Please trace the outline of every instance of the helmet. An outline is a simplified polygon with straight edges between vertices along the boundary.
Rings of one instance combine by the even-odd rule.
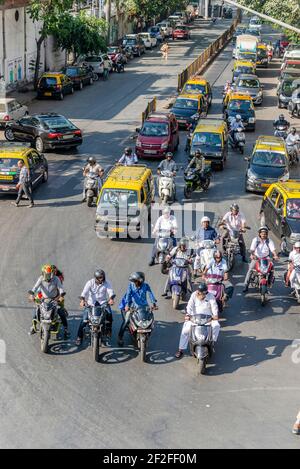
[[[131,282],[135,282],[137,281],[143,283],[145,280],[145,274],[142,272],[135,272],[130,275],[129,280]]]
[[[181,239],[180,240],[178,244],[179,247],[184,246],[186,249],[188,244],[188,240],[187,238],[183,238]]]
[[[291,132],[296,132],[296,128],[294,127],[292,127],[291,130]]]
[[[210,218],[206,216],[204,216],[203,218],[202,216],[201,223],[207,222],[210,223]]]
[[[163,214],[164,215],[172,213],[171,212],[170,208],[169,207],[165,207],[162,212]]]
[[[50,282],[50,281],[53,277],[55,273],[52,265],[48,264],[46,264],[42,266],[42,274],[45,281]]]
[[[207,285],[205,284],[207,283],[202,282],[200,283],[199,284],[197,290],[199,292],[203,293],[207,293],[208,289]]]
[[[300,248],[300,242],[299,241],[294,244],[294,248]]]
[[[279,116],[279,120],[285,120],[285,118],[283,114],[280,114]]]
[[[167,152],[166,154],[166,158],[173,158],[173,153],[171,152]]]
[[[196,150],[195,152],[195,156],[202,156],[202,154],[200,150]]]
[[[126,147],[128,148],[125,148],[125,155],[131,155],[132,153],[132,149],[130,147]]]
[[[106,277],[105,274],[105,272],[101,269],[97,269],[94,273],[94,278],[97,280],[102,280],[102,282],[104,282]]]
[[[264,226],[262,227],[260,227],[258,231],[258,234],[262,234],[260,233],[263,232],[263,231],[267,233],[267,235],[269,231],[268,227]]]
[[[96,164],[96,160],[95,157],[92,156],[88,158],[87,162],[92,165]]]
[[[233,211],[234,210],[239,211],[239,207],[238,204],[234,203],[230,206],[230,210]]]
[[[241,115],[237,114],[235,118],[237,122],[238,121],[241,120]]]

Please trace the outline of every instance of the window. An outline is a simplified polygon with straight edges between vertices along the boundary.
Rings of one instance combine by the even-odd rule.
[[[276,202],[278,195],[278,191],[275,189],[274,189],[271,195],[270,199],[272,203],[275,207],[276,204]]]
[[[34,165],[36,165],[40,163],[41,163],[41,158],[39,154],[37,152],[33,151],[31,154],[32,162],[33,160]]]

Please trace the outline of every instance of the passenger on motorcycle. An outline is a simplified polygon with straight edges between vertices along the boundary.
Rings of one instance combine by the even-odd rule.
[[[287,273],[285,279],[285,284],[288,288],[291,279],[291,275],[294,270],[294,266],[296,265],[300,265],[300,242],[296,242],[292,251],[290,252],[289,257],[289,265]]]
[[[148,283],[145,282],[145,274],[142,272],[135,272],[129,276],[129,285],[127,291],[122,300],[119,306],[123,317],[123,321],[119,331],[118,338],[118,342],[121,347],[123,344],[123,337],[128,324],[130,319],[131,311],[131,307],[138,308],[138,307],[149,306],[148,301],[148,295],[150,300],[152,308],[157,309],[156,305],[157,301]]]
[[[30,296],[29,297],[31,301],[35,301],[37,295],[41,295],[43,299],[54,299],[58,301],[58,314],[64,327],[64,337],[67,338],[69,337],[67,316],[65,310],[63,306],[65,293],[60,279],[55,275],[55,271],[52,265],[48,264],[44,264],[42,268],[42,275],[38,279],[36,283],[30,292]],[[40,311],[38,305],[34,311],[33,320],[37,320],[40,321]],[[36,331],[33,325],[30,330],[30,335],[33,335]]]
[[[297,103],[294,102],[294,100],[296,100],[300,99],[300,83],[298,83],[296,89],[293,91],[290,103],[291,107],[292,105],[291,112],[291,116],[294,116],[295,111],[297,111]]]
[[[242,232],[245,232],[246,222],[245,216],[240,212],[239,206],[235,203],[233,203],[230,208],[230,211],[225,214],[222,220],[220,225],[223,226],[222,242],[223,252],[226,246],[226,241],[233,235],[234,231],[240,232],[239,238],[239,242],[241,254],[243,262],[247,262],[246,253],[246,247]]]
[[[176,239],[175,237],[178,227],[177,221],[175,216],[171,215],[171,211],[169,207],[163,208],[163,214],[158,219],[154,227],[152,235],[157,236],[161,230],[168,232],[170,237],[173,238],[173,242],[174,248],[176,245]],[[157,253],[157,239],[156,237],[153,247],[150,261],[148,266],[152,266],[155,264],[155,260]]]
[[[190,249],[188,249],[188,239],[184,238],[183,238],[179,241],[178,246],[177,246],[173,248],[166,260],[170,261],[173,259],[183,259],[189,264],[188,275],[188,287],[192,292],[192,274],[190,266],[191,262],[191,256],[192,254]],[[164,291],[162,295],[163,297],[167,297],[170,289],[169,276],[168,278],[165,285]]]
[[[244,124],[243,124],[241,115],[237,114],[230,122],[230,134],[231,138],[235,141],[235,133],[239,131],[240,128],[243,132],[245,129]]]
[[[251,274],[255,267],[257,259],[267,258],[271,256],[276,260],[280,259],[277,254],[274,242],[268,237],[269,231],[267,227],[261,227],[258,231],[258,237],[255,237],[252,242],[250,247],[251,257],[250,255],[251,260],[248,271],[246,275],[244,284],[244,288],[243,292],[245,293],[248,291]],[[273,282],[274,276],[274,272],[272,272],[269,277],[268,281],[268,285],[271,286]]]
[[[300,137],[295,127],[292,127],[290,132],[287,136],[286,141],[286,145],[287,147],[288,153],[293,152],[295,152],[297,162],[299,159],[299,148],[298,146],[300,142]]]
[[[83,172],[83,177],[86,178],[90,176],[94,176],[98,178],[98,183],[99,189],[101,188],[103,175],[104,175],[104,169],[97,163],[95,158],[93,157],[89,157],[87,161],[87,165],[84,167]],[[84,179],[83,190],[83,195],[82,202],[85,202],[86,200],[85,180],[86,179]]]
[[[175,356],[178,359],[182,357],[184,351],[187,348],[193,323],[192,324],[193,317],[203,314],[207,315],[211,317],[211,322],[213,338],[213,342],[216,344],[220,330],[220,325],[218,321],[218,314],[219,312],[217,303],[215,298],[213,294],[208,293],[208,289],[206,284],[201,282],[198,287],[197,291],[192,294],[187,306],[187,309],[185,319],[182,330],[180,339],[179,348]]]
[[[83,331],[86,324],[88,323],[90,310],[91,307],[99,305],[100,306],[107,302],[109,306],[112,306],[114,303],[115,294],[112,287],[111,283],[107,280],[105,272],[101,269],[97,269],[94,274],[94,278],[88,281],[85,286],[81,294],[80,299],[80,307],[84,308],[83,317],[79,327],[76,343],[79,347],[81,345],[83,338]],[[112,324],[112,313],[110,309],[108,316],[107,314],[107,319],[110,324],[107,329],[107,337],[111,336]]]
[[[132,166],[138,163],[138,158],[136,154],[134,153],[130,147],[126,147],[128,148],[125,148],[124,153],[120,159],[119,159],[118,163],[125,166]]]

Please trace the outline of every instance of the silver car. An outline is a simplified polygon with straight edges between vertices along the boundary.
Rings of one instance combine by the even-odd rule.
[[[88,67],[92,67],[93,71],[99,76],[104,74],[104,68],[103,59],[101,55],[92,55],[88,56],[80,57],[79,61],[80,65],[84,65]]]
[[[0,126],[4,127],[6,123],[11,121],[15,121],[23,117],[28,114],[28,107],[20,103],[14,98],[0,98]]]
[[[256,75],[248,74],[241,74],[236,80],[234,90],[242,94],[249,94],[252,98],[254,104],[258,105],[262,104],[263,98],[263,87],[260,82],[258,77]]]

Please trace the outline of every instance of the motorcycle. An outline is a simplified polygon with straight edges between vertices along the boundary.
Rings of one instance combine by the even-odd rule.
[[[132,48],[130,46],[126,46],[124,49],[124,53],[126,56],[128,61],[129,60],[130,60],[134,58],[134,56]]]
[[[194,131],[196,127],[200,117],[200,114],[197,113],[192,117],[191,118],[187,128],[188,132],[187,137],[185,149],[185,152],[189,153],[191,148],[191,143]]]
[[[229,143],[232,149],[235,150],[235,149],[239,150],[242,155],[244,153],[245,141],[245,134],[241,128],[238,129],[232,133],[230,131],[229,136]]]
[[[170,253],[170,252],[174,246],[172,237],[170,236],[170,232],[165,230],[160,230],[156,241],[157,243],[157,253],[156,258],[158,263],[161,264],[161,271],[164,275],[165,272],[165,269],[164,269],[166,258]]]
[[[224,304],[226,299],[225,292],[225,287],[223,283],[223,277],[220,275],[211,274],[207,274],[206,276],[206,280],[208,291],[208,292],[213,294],[215,296],[218,306],[220,314],[221,313],[223,312]]]
[[[107,320],[107,315],[109,311],[107,302],[100,305],[98,304],[90,307],[89,312],[88,322],[85,327],[85,338],[90,341],[90,346],[92,347],[93,357],[96,362],[100,361],[99,360],[99,355],[103,337],[105,337],[107,333],[108,324],[111,324]]]
[[[113,71],[119,73],[125,72],[124,61],[119,59],[120,60],[115,59],[113,62]]]
[[[133,339],[136,345],[140,352],[140,357],[142,362],[146,362],[146,351],[148,342],[151,334],[154,327],[154,316],[152,311],[148,306],[143,306],[132,310],[130,317],[128,328],[129,332]]]
[[[98,176],[91,174],[90,174],[85,177],[84,185],[85,195],[85,199],[86,197],[88,207],[90,207],[93,205],[94,199],[97,199],[99,191],[99,180]]]
[[[196,249],[196,255],[194,267],[194,270],[203,273],[206,267],[210,265],[214,258],[214,253],[215,253],[217,249],[214,241],[210,240],[205,240],[200,242]]]
[[[180,258],[176,258],[173,262],[169,272],[169,282],[173,305],[173,309],[177,310],[179,305],[180,299],[184,300],[187,293],[187,286],[189,271],[189,263],[184,259]]]
[[[296,113],[296,117],[300,118],[300,97],[293,97],[292,95],[292,97],[288,104],[288,111],[290,116],[293,117]]]
[[[226,259],[228,269],[230,272],[233,268],[235,263],[235,258],[236,256],[241,254],[241,251],[239,241],[241,234],[245,231],[241,230],[232,230],[232,234],[227,238],[225,238],[223,247]],[[222,224],[218,225],[221,227],[225,227],[226,229],[226,225]],[[250,227],[245,227],[245,230],[250,230]]]
[[[249,285],[259,291],[261,304],[264,307],[267,301],[268,287],[271,287],[270,282],[274,283],[274,277],[271,281],[271,276],[274,268],[273,263],[269,258],[262,258],[257,260],[255,266],[251,273]]]
[[[285,139],[287,138],[288,126],[289,125],[280,125],[280,124],[275,126],[274,135],[275,137],[279,137]]]
[[[161,171],[158,182],[158,190],[159,196],[162,202],[166,204],[170,201],[170,202],[174,202],[175,200],[176,189],[174,180],[175,178],[174,174],[170,171]]]
[[[292,294],[296,299],[299,304],[300,304],[300,265],[294,265],[294,276],[292,290]],[[286,280],[286,275],[288,274],[285,274],[285,278]]]
[[[208,361],[213,352],[212,327],[210,321],[211,318],[206,315],[202,314],[192,319],[193,323],[189,343],[190,351],[191,355],[195,357],[199,366],[199,371],[201,375],[205,374]]]
[[[267,53],[268,64],[272,61],[273,57],[273,50],[268,50]]]
[[[211,165],[206,165],[204,170],[201,175],[201,172],[194,168],[190,168],[184,172],[184,179],[185,183],[184,192],[184,196],[187,200],[191,198],[193,192],[199,190],[203,191],[207,191],[209,187],[211,179]]]
[[[299,150],[299,142],[297,142],[293,145],[286,145],[288,155],[289,159],[289,162],[291,166],[295,164],[297,164],[299,157],[298,158]]]

